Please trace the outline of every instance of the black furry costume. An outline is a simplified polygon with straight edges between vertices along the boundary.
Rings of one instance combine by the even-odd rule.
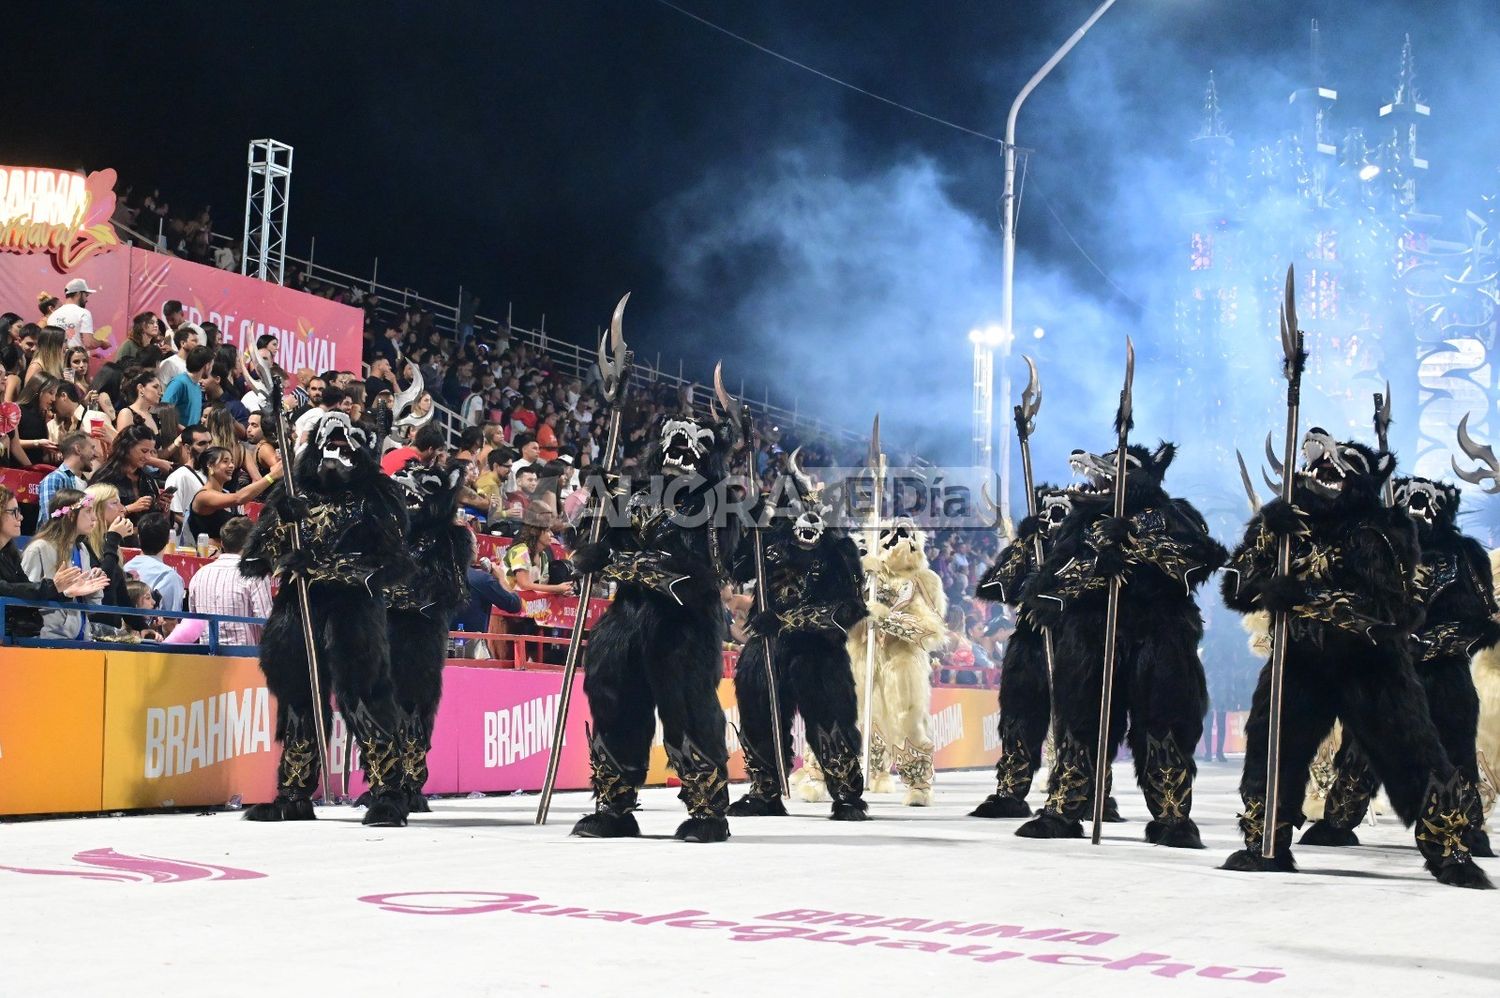
[[[401,753],[401,780],[412,812],[430,811],[422,791],[428,776],[427,757],[440,698],[452,619],[470,598],[466,573],[474,558],[475,541],[470,530],[455,522],[464,468],[456,462],[445,471],[412,463],[394,478],[405,490],[410,523],[405,542],[416,564],[415,574],[405,581],[386,588],[388,637],[398,712],[398,737]]]
[[[820,765],[832,803],[832,820],[866,820],[855,686],[846,643],[848,629],[868,614],[863,595],[863,572],[855,542],[845,534],[828,529],[817,506],[819,494],[799,481],[797,500],[772,515],[762,543],[770,608],[751,617],[752,636],[736,662],[735,687],[741,722],[740,734],[751,788],[728,812],[736,816],[783,815],[769,704],[766,664],[766,638],[772,639],[784,766],[789,773],[792,765],[792,714],[799,710],[804,719],[807,743]],[[734,579],[745,583],[755,578],[754,537],[747,533],[740,543],[734,565]]]
[[[599,544],[579,546],[571,561],[580,573],[597,572],[618,587],[609,607],[590,633],[586,651],[584,687],[593,719],[589,749],[596,810],[577,821],[572,834],[588,837],[637,836],[637,791],[645,781],[656,716],[660,716],[669,764],[681,781],[680,795],[690,815],[675,832],[678,839],[701,842],[727,840],[728,780],[724,714],[717,697],[725,617],[719,589],[728,578],[735,531],[715,525],[737,429],[732,419],[716,423],[685,414],[660,420],[638,478],[609,514],[612,519]]]
[[[1014,537],[978,582],[976,598],[1009,606],[1017,611],[1015,626],[1006,643],[1001,660],[998,737],[1001,754],[996,766],[997,789],[971,813],[974,818],[1028,817],[1032,814],[1025,800],[1041,761],[1043,745],[1051,717],[1051,694],[1044,635],[1028,618],[1022,605],[1022,591],[1036,573],[1035,537],[1042,536],[1044,558],[1052,546],[1051,535],[1072,510],[1072,502],[1066,491],[1041,483],[1034,488],[1038,515],[1021,520]]]
[[[273,486],[239,563],[242,575],[254,578],[276,573],[282,578],[260,645],[260,662],[268,687],[278,700],[277,738],[282,744],[275,801],[248,809],[248,820],[310,820],[319,766],[306,649],[296,576],[306,578],[324,702],[315,706],[329,719],[329,695],[335,696],[361,751],[363,769],[371,790],[371,803],[363,819],[367,825],[405,825],[408,801],[400,782],[400,758],[383,589],[407,579],[414,567],[406,545],[407,511],[401,488],[381,473],[371,445],[374,432],[350,423],[345,413],[334,411],[323,417],[294,466],[299,495],[292,499],[281,482]],[[290,520],[300,524],[302,548],[293,551]]]
[[[1262,670],[1246,729],[1247,744],[1241,788],[1244,810],[1239,820],[1246,848],[1229,856],[1224,869],[1295,871],[1291,848],[1292,827],[1303,819],[1300,809],[1311,760],[1336,717],[1343,720],[1345,735],[1362,745],[1403,823],[1416,825],[1416,843],[1429,870],[1444,884],[1488,888],[1488,878],[1473,862],[1463,838],[1472,793],[1443,750],[1413,664],[1411,634],[1422,614],[1410,588],[1420,560],[1415,528],[1404,512],[1381,505],[1380,488],[1394,468],[1394,457],[1353,442],[1337,442],[1316,426],[1304,438],[1302,467],[1285,471],[1295,475],[1292,508],[1279,499],[1268,503],[1250,523],[1222,584],[1226,604],[1238,612],[1285,612],[1290,616],[1280,736],[1278,814],[1266,816],[1270,664]],[[1283,577],[1276,572],[1279,538],[1292,536],[1292,573]],[[1274,828],[1274,859],[1264,860],[1261,854],[1267,822]]]
[[[1426,696],[1429,712],[1447,755],[1472,788],[1480,785],[1475,745],[1480,705],[1470,671],[1471,656],[1500,642],[1489,557],[1479,542],[1462,534],[1456,525],[1461,495],[1454,485],[1421,478],[1398,478],[1395,483],[1396,506],[1407,513],[1416,527],[1422,556],[1410,593],[1424,613],[1414,649],[1415,670]],[[1341,846],[1359,844],[1354,829],[1360,824],[1379,785],[1367,755],[1352,736],[1343,739],[1336,761],[1336,778],[1329,792],[1323,818],[1310,826],[1300,839],[1301,844]],[[1473,794],[1464,838],[1474,856],[1492,857],[1477,794]]]
[[[1128,446],[1125,515],[1117,520],[1112,514],[1115,456],[1073,451],[1071,464],[1087,483],[1069,490],[1075,510],[1055,529],[1051,551],[1023,595],[1035,624],[1052,629],[1055,664],[1056,761],[1050,770],[1047,801],[1037,816],[1016,830],[1021,837],[1058,838],[1082,836],[1081,818],[1091,811],[1100,704],[1108,580],[1113,575],[1122,575],[1115,671],[1116,692],[1109,721],[1108,758],[1112,759],[1129,721],[1129,739],[1138,780],[1151,815],[1146,840],[1171,847],[1203,847],[1191,815],[1194,756],[1207,706],[1206,680],[1197,649],[1204,631],[1193,590],[1222,565],[1227,552],[1210,536],[1201,515],[1186,501],[1169,497],[1161,485],[1176,448],[1164,442],[1154,452],[1137,445]]]

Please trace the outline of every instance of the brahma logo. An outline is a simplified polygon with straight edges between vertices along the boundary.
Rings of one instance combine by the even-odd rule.
[[[24,253],[45,252],[52,254],[57,268],[65,272],[96,252],[121,244],[110,220],[115,207],[114,184],[117,176],[114,170],[97,171],[88,175],[68,171],[32,168],[0,167],[0,250]]]
[[[203,880],[231,880],[264,879],[266,874],[231,867],[156,857],[122,855],[111,848],[100,848],[77,853],[71,858],[93,869],[40,869],[0,866],[0,870],[24,874],[46,876],[65,876],[83,879],[135,883],[170,883]]]
[[[964,728],[962,708],[960,704],[955,703],[940,710],[931,716],[930,734],[934,745],[935,752],[963,739]]]
[[[508,709],[488,711],[484,714],[484,767],[489,768],[508,766],[541,752],[549,752],[552,746],[552,736],[560,694],[552,694],[525,701]]]
[[[241,755],[271,750],[271,716],[268,691],[264,686],[239,692],[229,691],[185,705],[147,708],[145,718],[144,776],[147,780],[169,777],[208,767]]]

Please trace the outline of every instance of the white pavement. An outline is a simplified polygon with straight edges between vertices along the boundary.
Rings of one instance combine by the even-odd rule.
[[[793,818],[734,820],[729,843],[697,846],[668,839],[683,813],[671,790],[648,791],[639,818],[647,840],[589,841],[567,837],[571,821],[588,806],[584,794],[559,794],[548,827],[532,825],[536,796],[443,800],[405,829],[365,830],[354,808],[321,809],[318,823],[253,825],[234,813],[61,820],[0,825],[0,995],[278,995],[299,993],[630,996],[731,995],[1014,995],[1038,988],[1058,995],[1500,995],[1500,893],[1444,888],[1425,874],[1408,832],[1391,819],[1361,829],[1362,847],[1345,850],[1299,848],[1299,875],[1241,875],[1214,869],[1235,845],[1237,763],[1206,766],[1194,804],[1208,850],[1176,852],[1142,843],[1145,809],[1123,765],[1114,780],[1128,824],[1105,825],[1105,843],[1028,841],[1011,835],[1017,821],[984,821],[963,816],[990,788],[989,773],[939,774],[936,807],[904,810],[894,797],[875,797],[873,822],[850,825],[825,821],[826,805],[793,804]],[[1486,861],[1491,876],[1500,879],[1500,861]]]

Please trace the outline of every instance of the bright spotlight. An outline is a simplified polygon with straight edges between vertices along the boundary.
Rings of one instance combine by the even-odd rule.
[[[970,343],[976,345],[980,345],[983,341],[983,333],[979,328],[974,328],[969,331],[968,337]]]
[[[1045,334],[1045,329],[1039,326],[1033,329],[1032,335],[1035,339],[1040,340],[1044,338]]]
[[[1370,181],[1379,175],[1383,171],[1380,166],[1373,163],[1368,163],[1361,168],[1358,175],[1361,181]]]

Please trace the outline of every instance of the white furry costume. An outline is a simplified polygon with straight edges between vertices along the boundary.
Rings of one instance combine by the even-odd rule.
[[[1493,814],[1496,797],[1497,783],[1500,779],[1500,646],[1482,651],[1473,658],[1471,665],[1473,681],[1480,700],[1480,716],[1476,739],[1481,779],[1480,793],[1488,816]],[[1489,553],[1492,570],[1500,574],[1500,549]],[[1500,595],[1500,582],[1496,592]]]
[[[848,643],[862,718],[864,714],[867,627],[876,626],[875,685],[871,715],[874,732],[871,748],[869,790],[874,793],[891,792],[890,764],[893,760],[907,790],[905,804],[924,807],[932,803],[933,745],[929,733],[932,666],[930,656],[946,640],[946,600],[939,576],[928,567],[924,549],[925,537],[909,520],[882,531],[877,553],[864,557],[865,570],[875,573],[875,599],[869,602],[870,619],[852,628]]]

